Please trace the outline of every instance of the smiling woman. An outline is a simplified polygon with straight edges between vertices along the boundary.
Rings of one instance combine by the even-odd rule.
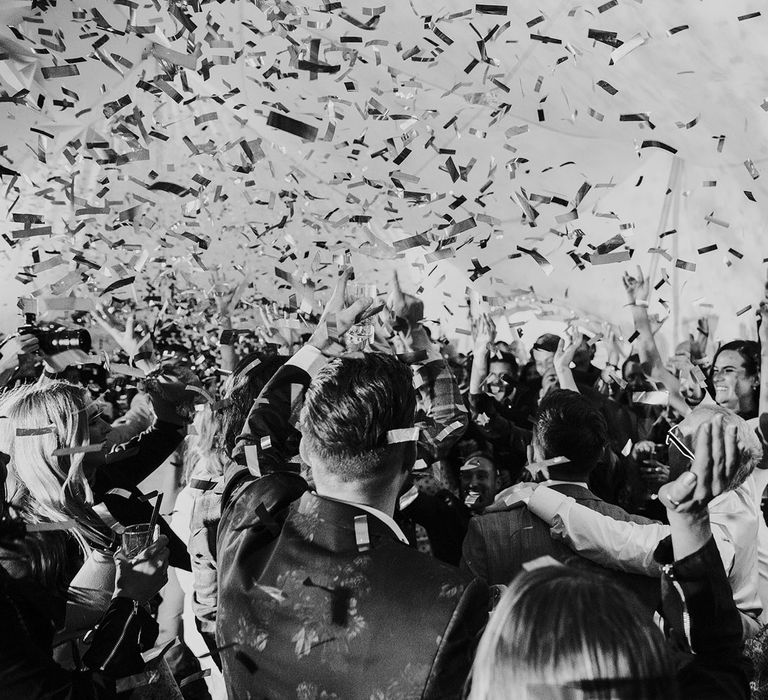
[[[721,346],[715,356],[710,377],[715,390],[715,399],[718,404],[732,410],[745,419],[757,417],[760,383],[760,349],[757,342],[746,340],[735,340]]]

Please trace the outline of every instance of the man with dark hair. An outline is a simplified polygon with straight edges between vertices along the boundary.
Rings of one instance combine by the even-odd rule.
[[[471,373],[467,402],[470,410],[471,424],[468,436],[481,440],[490,445],[496,465],[505,473],[505,478],[510,484],[518,480],[525,464],[526,446],[530,439],[530,431],[523,428],[528,419],[529,407],[519,405],[518,368],[515,356],[499,351],[494,341],[496,332],[495,324],[489,316],[483,316],[476,325]]]
[[[370,305],[371,300],[359,300],[345,310],[344,302],[345,273],[309,342],[278,371],[255,402],[233,457],[248,464],[230,473],[224,493],[218,541],[220,591],[217,634],[229,698],[343,698],[352,700],[385,697],[460,698],[472,660],[474,642],[487,618],[488,592],[484,583],[463,575],[459,570],[412,549],[393,518],[402,487],[415,460],[418,431],[414,428],[415,394],[411,369],[393,356],[372,353],[328,359],[337,344],[330,335],[330,319],[339,338]],[[311,472],[313,488],[287,464],[285,438],[292,417],[298,416],[302,437],[300,453]]]
[[[590,474],[600,459],[608,443],[607,424],[602,414],[588,399],[573,391],[554,389],[540,403],[537,421],[534,427],[532,447],[534,463],[550,462],[543,472],[547,477],[546,484],[554,490],[573,498],[576,502],[618,520],[646,523],[651,521],[627,513],[617,506],[604,502],[591,492],[587,484]],[[526,562],[548,554],[558,561],[593,566],[551,536],[549,526],[528,511],[523,501],[512,494],[499,500],[482,515],[472,519],[464,545],[462,567],[491,584],[507,584],[522,568]],[[649,606],[655,605],[658,594],[658,583],[646,576],[632,576],[610,572],[636,593]]]

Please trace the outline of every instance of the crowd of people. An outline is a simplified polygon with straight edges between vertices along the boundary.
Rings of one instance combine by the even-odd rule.
[[[706,318],[671,357],[662,357],[649,311],[650,282],[639,270],[622,278],[635,333],[624,343],[613,331],[589,332],[575,319],[560,335],[543,334],[531,345],[499,341],[492,309],[473,306],[471,353],[430,332],[421,299],[401,289],[396,273],[389,291],[374,298],[347,294],[352,268],[344,268],[323,312],[256,303],[257,328],[234,328],[233,317],[244,288],[215,283],[210,300],[164,292],[179,313],[166,322],[136,320],[129,304],[116,301],[74,320],[109,337],[115,348],[96,364],[87,349],[52,352],[47,338],[56,327],[26,325],[0,348],[0,474],[3,492],[0,514],[0,686],[3,697],[57,700],[84,698],[383,700],[456,698],[546,700],[768,697],[768,531],[762,502],[768,479],[768,297],[758,305],[757,340],[712,338]],[[150,290],[148,308],[161,308],[163,299]],[[593,364],[600,343],[607,359],[601,368]],[[215,333],[203,323],[215,311]]]

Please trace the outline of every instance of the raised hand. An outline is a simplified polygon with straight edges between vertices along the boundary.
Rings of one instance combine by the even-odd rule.
[[[647,302],[649,297],[650,289],[650,281],[644,275],[640,266],[637,266],[637,277],[634,277],[626,271],[623,276],[623,282],[627,297],[630,304],[636,304],[639,302]]]
[[[570,369],[570,365],[583,341],[584,335],[576,329],[573,328],[566,331],[566,338],[561,338],[553,359],[556,370]]]
[[[663,486],[659,492],[659,499],[672,514],[695,516],[705,513],[708,505],[713,499],[726,491],[733,476],[740,466],[741,454],[736,425],[724,423],[723,415],[717,414],[710,420],[700,425],[695,435],[694,444],[694,452],[695,458],[689,471],[685,472],[673,482]]]
[[[121,349],[128,355],[131,360],[140,352],[153,353],[153,348],[149,333],[140,334],[138,328],[134,326],[135,319],[133,314],[129,315],[126,320],[125,328],[121,328],[119,322],[101,305],[97,305],[92,314],[97,323],[110,335]]]
[[[221,316],[228,316],[237,305],[240,299],[250,283],[249,275],[246,272],[242,281],[236,286],[226,282],[218,272],[214,272],[211,277],[212,281],[211,293],[214,298],[217,309],[217,313]]]
[[[477,322],[475,328],[475,339],[474,343],[475,353],[478,354],[487,352],[491,345],[494,341],[496,336],[496,329],[495,324],[490,316],[484,313]]]
[[[352,267],[347,267],[338,279],[331,296],[321,316],[315,331],[309,339],[308,343],[324,352],[329,351],[334,343],[334,338],[340,342],[344,334],[356,323],[363,320],[377,310],[371,308],[374,300],[366,297],[357,300],[349,306],[345,308],[346,287],[353,271]]]
[[[419,324],[423,318],[424,314],[424,306],[422,301],[414,295],[408,294],[403,291],[400,285],[397,270],[393,270],[392,288],[387,300],[387,307],[394,318],[392,325],[394,330],[406,333]]]

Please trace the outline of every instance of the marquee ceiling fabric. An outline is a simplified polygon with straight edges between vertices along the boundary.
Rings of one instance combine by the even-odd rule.
[[[722,334],[749,334],[764,275],[768,104],[766,17],[757,1],[633,0],[472,4],[449,1],[310,2],[187,0],[5,0],[0,7],[1,184],[7,215],[2,224],[7,289],[2,316],[12,319],[16,295],[34,298],[39,308],[87,308],[93,298],[140,296],[145,282],[172,275],[182,286],[204,290],[216,265],[235,281],[247,270],[255,282],[251,295],[315,304],[345,252],[370,278],[384,281],[393,265],[410,273],[410,284],[427,296],[429,314],[450,329],[465,328],[466,291],[471,288],[499,308],[549,300],[586,316],[625,320],[619,276],[627,266],[642,265],[659,285],[651,307],[663,317],[674,311],[670,334],[705,312],[718,314]]]

